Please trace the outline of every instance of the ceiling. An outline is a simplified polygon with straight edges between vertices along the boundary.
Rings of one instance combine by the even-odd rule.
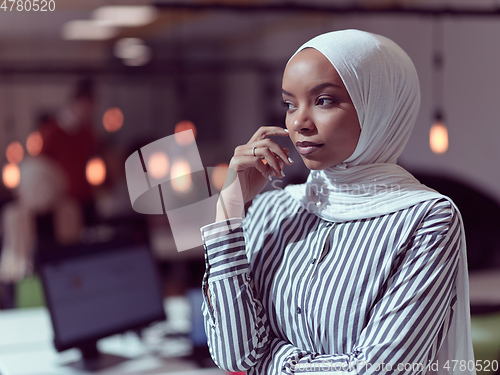
[[[266,24],[290,18],[297,13],[275,12],[271,13],[261,12],[234,12],[226,10],[212,11],[198,11],[172,10],[166,7],[161,7],[158,19],[152,24],[143,27],[128,29],[122,29],[119,36],[135,36],[145,38],[158,38],[175,36],[176,32],[184,38],[219,38],[228,36],[228,30],[231,30],[231,36],[241,33],[247,33],[251,30],[257,30]],[[151,4],[149,0],[119,1],[81,0],[57,0],[56,11],[52,12],[10,12],[0,11],[0,43],[7,43],[22,39],[36,40],[43,39],[60,40],[61,29],[65,22],[78,19],[90,19],[92,10],[102,5],[125,4],[132,5]],[[427,8],[444,7],[459,9],[465,7],[473,7],[479,9],[491,9],[496,6],[500,8],[500,0],[342,0],[213,0],[178,0],[173,3],[189,5],[201,5],[205,6],[214,3],[228,5],[252,5],[256,6],[271,5],[296,4],[330,6],[357,6],[377,9],[397,6],[408,7],[423,7]],[[174,2],[167,0],[158,0],[156,4],[170,4]]]

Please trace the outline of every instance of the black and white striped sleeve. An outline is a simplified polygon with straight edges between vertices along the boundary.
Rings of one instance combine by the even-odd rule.
[[[269,333],[266,315],[260,301],[256,298],[252,281],[249,274],[249,268],[241,219],[236,218],[211,224],[201,229],[205,250],[206,270],[203,281],[204,302],[202,308],[205,319],[205,328],[207,335],[209,348],[213,359],[220,368],[230,371],[244,371],[254,366],[265,353],[268,347]]]
[[[460,219],[451,206],[441,204],[434,207],[423,221],[406,246],[399,252],[391,273],[370,312],[370,317],[351,353],[339,354],[323,354],[309,353],[283,341],[274,343],[279,358],[274,358],[274,362],[280,361],[280,371],[287,374],[291,373],[304,374],[314,373],[377,374],[425,374],[427,365],[433,360],[437,350],[443,339],[453,315],[453,309],[456,299],[455,287],[461,244],[461,230]]]

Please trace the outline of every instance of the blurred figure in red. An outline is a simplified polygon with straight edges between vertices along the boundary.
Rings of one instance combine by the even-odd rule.
[[[86,221],[93,217],[93,205],[92,188],[86,178],[86,164],[96,150],[96,140],[93,132],[92,121],[94,110],[94,92],[92,82],[88,80],[82,80],[77,86],[68,103],[58,112],[57,117],[50,116],[40,119],[40,130],[43,140],[43,146],[41,154],[56,162],[61,168],[67,178],[67,195],[72,198],[81,203]]]

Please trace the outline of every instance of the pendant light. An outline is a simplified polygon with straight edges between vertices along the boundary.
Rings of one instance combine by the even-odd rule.
[[[448,131],[443,110],[443,80],[443,67],[444,63],[443,52],[443,26],[441,18],[434,21],[433,28],[433,40],[434,44],[433,59],[433,72],[432,76],[433,80],[433,96],[435,109],[434,114],[433,123],[430,129],[429,138],[429,144],[432,151],[436,154],[444,154],[448,149],[449,144]]]

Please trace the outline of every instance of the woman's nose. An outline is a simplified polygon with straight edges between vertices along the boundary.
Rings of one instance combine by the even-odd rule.
[[[313,121],[310,118],[306,111],[296,113],[293,120],[293,128],[295,131],[300,133],[307,132],[313,129],[314,127]]]

